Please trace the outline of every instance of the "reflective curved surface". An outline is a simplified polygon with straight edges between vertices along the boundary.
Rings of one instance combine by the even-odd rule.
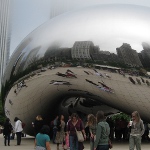
[[[135,110],[139,111],[143,119],[150,121],[149,117],[150,111],[149,100],[150,94],[150,78],[142,77],[135,71],[125,71],[121,68],[122,63],[132,67],[142,67],[143,65],[142,61],[138,56],[137,52],[139,52],[143,49],[149,49],[150,31],[150,21],[149,17],[150,13],[150,8],[131,5],[100,5],[86,8],[74,12],[70,12],[54,18],[42,25],[25,38],[17,48],[11,58],[4,75],[3,81],[2,94],[6,116],[10,118],[12,123],[15,116],[19,117],[22,121],[26,123],[25,132],[31,135],[33,134],[31,124],[34,120],[36,115],[40,114],[47,118],[52,119],[57,113],[68,115],[75,111],[83,118],[89,113],[96,113],[99,109],[103,110],[106,114],[115,113],[121,111],[129,114]],[[128,60],[121,57],[123,56],[122,51],[128,55],[132,53],[132,59],[130,55]],[[111,68],[110,65],[116,66]]]

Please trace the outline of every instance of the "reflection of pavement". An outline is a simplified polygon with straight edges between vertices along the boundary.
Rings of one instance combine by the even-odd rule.
[[[1,133],[0,135],[0,149],[3,150],[34,150],[34,139],[35,138],[28,136],[24,138],[22,138],[22,145],[18,146],[15,146],[16,142],[16,138],[15,140],[11,140],[10,142],[10,146],[4,146],[3,139],[3,137]],[[113,145],[113,150],[127,150],[128,148],[128,142],[114,142]],[[148,150],[149,148],[149,143],[142,143],[142,150]],[[88,141],[87,141],[85,142],[84,143],[85,149],[83,150],[90,150],[90,146]],[[51,142],[50,146],[51,144],[51,150],[56,150],[56,144],[52,144]],[[60,149],[61,150],[64,150],[62,149],[61,148],[60,146]]]

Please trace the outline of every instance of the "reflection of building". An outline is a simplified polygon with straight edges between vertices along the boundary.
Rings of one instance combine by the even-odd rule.
[[[76,41],[74,44],[72,49],[71,50],[71,54],[73,59],[92,59],[92,55],[94,52],[94,45],[92,41]]]
[[[122,59],[124,63],[128,65],[133,67],[137,67],[142,66],[141,62],[137,53],[135,49],[134,51],[129,44],[125,43],[122,44],[124,45],[120,46],[122,47],[116,48],[118,56]]]
[[[22,50],[26,49],[27,46],[31,43],[32,39],[33,38],[28,38],[24,40],[26,41],[22,43],[17,47],[18,49],[18,51],[15,51],[11,57],[11,58],[8,65],[7,66],[8,69],[5,71],[4,78],[2,79],[7,80],[10,78],[11,74],[15,74],[17,72],[15,68],[15,67],[19,67],[21,65],[16,63],[20,63],[18,62],[21,61],[22,56],[23,58],[24,52],[23,54]],[[12,70],[9,68],[14,68]],[[17,62],[16,59],[15,58],[17,58]]]
[[[71,48],[60,48],[56,46],[52,46],[48,48],[44,55],[45,60],[50,61],[57,61],[70,60],[71,58]]]
[[[146,43],[142,43],[143,49],[145,49],[140,52],[142,53],[139,53],[139,56],[142,63],[144,67],[149,68],[150,66],[150,45]]]
[[[1,88],[1,79],[4,73],[4,71],[8,62],[9,57],[10,45],[10,26],[9,22],[10,18],[9,20],[10,14],[10,0],[1,0],[0,3],[0,62],[1,60],[0,65],[0,90]]]

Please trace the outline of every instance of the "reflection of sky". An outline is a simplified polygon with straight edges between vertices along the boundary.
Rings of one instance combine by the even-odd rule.
[[[33,30],[41,24],[46,21],[49,20],[50,14],[51,9],[57,9],[54,7],[57,7],[58,10],[63,9],[64,9],[63,6],[67,7],[67,11],[70,7],[70,10],[72,10],[76,8],[90,5],[97,4],[112,4],[116,3],[121,4],[132,4],[137,5],[146,6],[150,7],[150,2],[149,0],[15,0],[14,3],[14,9],[12,21],[12,35],[10,49],[12,54],[13,51],[17,46],[24,38],[27,35]],[[54,3],[56,6],[53,6]],[[69,2],[69,6],[67,5]]]
[[[149,17],[150,13],[150,9],[147,7],[142,7],[134,5],[101,5],[97,6],[90,7],[69,13],[56,17],[37,29],[32,35],[34,39],[31,45],[36,48],[37,44],[44,45],[50,45],[58,41],[61,47],[72,47],[75,41],[85,41],[89,40],[94,42],[94,45],[99,45],[101,50],[107,50],[111,52],[116,52],[116,48],[121,46],[124,42],[130,44],[132,48],[140,52],[142,49],[141,42],[150,42],[150,21]]]

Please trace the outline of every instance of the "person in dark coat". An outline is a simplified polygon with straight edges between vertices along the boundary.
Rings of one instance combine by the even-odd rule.
[[[11,119],[7,118],[4,124],[3,134],[4,138],[4,145],[7,146],[7,139],[8,141],[8,146],[10,146],[10,136],[12,129],[12,125],[10,124],[10,120]]]
[[[41,132],[40,131],[42,128],[44,124],[44,123],[43,119],[41,115],[37,115],[35,120],[33,124],[32,125],[34,129],[34,132],[35,138],[37,134]],[[36,139],[34,142],[36,148]]]
[[[44,124],[44,123],[43,119],[41,115],[38,115],[36,118],[35,123],[34,121],[34,126],[35,138],[36,136],[40,131]]]

